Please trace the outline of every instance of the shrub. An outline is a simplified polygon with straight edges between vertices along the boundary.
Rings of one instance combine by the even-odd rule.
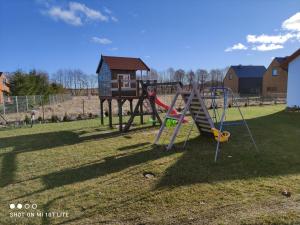
[[[57,115],[52,115],[51,118],[51,122],[55,123],[60,121],[59,120],[59,119]]]
[[[43,120],[43,119],[40,115],[38,118],[39,123],[40,122],[44,121]]]
[[[28,115],[26,113],[24,120],[25,123],[28,124],[30,123],[30,119]]]
[[[106,111],[105,110],[104,114],[107,118],[108,116],[108,112]]]
[[[82,120],[82,116],[83,115],[79,114],[78,113],[77,120]]]
[[[68,115],[67,114],[66,112],[63,118],[63,121],[66,122],[70,121],[70,119]]]
[[[88,116],[89,118],[93,118],[94,117],[92,113],[89,113]]]

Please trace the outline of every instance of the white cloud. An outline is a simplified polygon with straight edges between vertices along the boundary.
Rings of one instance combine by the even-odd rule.
[[[112,42],[110,39],[106,38],[92,37],[92,39],[91,39],[93,42],[105,45],[111,44]]]
[[[298,12],[286,20],[282,23],[282,28],[286,30],[300,32],[300,12]]]
[[[76,26],[82,25],[82,21],[80,17],[75,15],[72,11],[64,10],[59,7],[53,7],[49,9],[48,13],[53,19],[57,20],[61,20],[69,24]]]
[[[115,22],[118,22],[119,21],[118,18],[114,17],[116,16],[111,16],[111,20]]]
[[[106,20],[108,20],[107,16],[105,16],[99,11],[89,8],[85,5],[81,3],[75,2],[70,2],[69,5],[70,11],[74,12],[74,13],[78,12],[82,12],[86,17],[92,20],[108,21]]]
[[[282,44],[286,42],[290,39],[294,37],[295,35],[288,33],[284,35],[278,34],[280,35],[264,35],[266,34],[258,35],[247,35],[246,40],[247,38],[247,42],[252,43],[259,43],[272,44],[270,43],[277,44]]]
[[[278,44],[274,44],[272,43],[270,44],[263,44],[256,46],[253,47],[252,50],[261,51],[269,51],[278,49],[282,49],[283,47],[283,45]]]
[[[248,48],[244,45],[241,43],[239,43],[234,45],[231,47],[227,47],[229,48],[225,49],[225,52],[230,52],[234,50],[247,50]]]
[[[62,7],[56,6],[48,7],[46,14],[56,20],[60,20],[64,21],[64,22],[72,25],[77,26],[83,25],[84,22],[88,20],[101,21],[108,21],[108,17],[104,15],[99,11],[92,9],[81,3],[75,2],[69,2],[68,8],[64,9]]]
[[[112,14],[112,11],[109,9],[105,7],[104,8],[104,12],[108,14]]]
[[[246,36],[246,39],[248,43],[252,44],[252,48],[250,49],[257,51],[269,51],[284,48],[284,44],[288,42],[291,42],[300,41],[300,12],[298,12],[281,23],[281,32],[283,33],[279,33],[279,29],[274,29],[275,33],[278,33],[274,35],[263,34],[259,35],[256,35],[250,34]],[[239,43],[240,44],[237,44],[224,50],[228,52],[238,49],[246,49],[248,48],[247,47]],[[246,48],[243,48],[243,46],[246,47]]]

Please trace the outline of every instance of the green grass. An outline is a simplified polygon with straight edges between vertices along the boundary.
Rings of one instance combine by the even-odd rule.
[[[92,120],[52,124],[37,125],[32,128],[9,129],[0,131],[0,224],[171,224],[300,224],[300,114],[283,112],[283,106],[269,106],[242,108],[260,150],[258,154],[254,149],[244,127],[232,127],[228,128],[232,135],[230,142],[222,145],[220,158],[217,163],[213,162],[216,141],[198,135],[194,130],[185,150],[181,149],[189,125],[184,126],[177,139],[175,149],[171,151],[165,151],[163,146],[152,146],[158,128],[140,129],[121,135],[116,131],[101,127],[98,120]],[[68,211],[69,218],[11,218],[9,213],[19,211],[9,209],[9,203],[35,203],[39,206],[35,211]],[[230,109],[227,120],[236,120],[240,119],[235,109]],[[153,172],[156,178],[148,179],[143,177],[143,172]],[[284,188],[292,193],[290,199],[280,194]]]

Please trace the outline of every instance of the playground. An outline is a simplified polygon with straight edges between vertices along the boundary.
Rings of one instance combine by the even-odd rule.
[[[0,199],[4,205],[22,203],[37,204],[37,211],[58,212],[67,212],[69,217],[43,217],[27,218],[9,217],[7,208],[2,207],[0,213],[0,224],[169,224],[296,224],[300,222],[299,210],[300,194],[300,156],[298,140],[300,133],[300,114],[296,112],[285,112],[285,105],[268,106],[242,107],[241,109],[258,147],[259,151],[255,150],[247,132],[243,126],[230,127],[230,141],[221,144],[220,152],[217,162],[214,161],[216,146],[216,140],[199,135],[197,128],[192,130],[185,148],[181,147],[184,143],[193,118],[189,115],[184,116],[188,123],[183,123],[177,135],[172,149],[166,150],[164,145],[153,145],[160,126],[153,126],[146,121],[151,121],[152,114],[144,116],[145,125],[140,125],[140,117],[134,117],[133,126],[128,132],[120,132],[117,126],[120,117],[112,117],[113,130],[109,128],[109,117],[104,117],[102,127],[100,119],[35,125],[33,128],[3,129],[0,133],[0,187]],[[240,121],[240,115],[236,108],[229,108],[226,118],[227,121]],[[123,116],[123,121],[128,121],[130,116]],[[163,120],[165,114],[159,114]],[[209,110],[211,117],[213,112]]]

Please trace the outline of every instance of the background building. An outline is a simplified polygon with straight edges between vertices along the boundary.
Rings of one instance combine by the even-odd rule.
[[[3,103],[4,101],[4,96],[9,94],[10,90],[9,89],[9,83],[8,79],[3,72],[0,72],[0,103]]]
[[[286,57],[275,57],[272,61],[271,63],[264,74],[263,79],[263,91],[262,93],[264,97],[286,97],[287,87],[288,75],[287,70],[281,67],[281,63],[288,58]]]
[[[298,49],[298,50],[288,57],[281,65],[283,68],[288,70],[288,76],[287,95],[287,106],[290,107],[300,107],[300,49]]]
[[[231,66],[228,71],[224,79],[224,86],[232,89],[234,93],[237,93],[241,95],[260,95],[262,92],[262,84],[263,76],[266,70],[267,69],[263,66],[248,66],[239,65],[235,66]]]

